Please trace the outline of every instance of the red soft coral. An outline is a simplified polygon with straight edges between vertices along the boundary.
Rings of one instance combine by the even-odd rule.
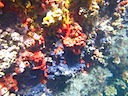
[[[61,32],[65,32],[66,33],[64,38],[63,36],[63,44],[67,47],[71,48],[73,51],[73,52],[78,53],[76,52],[80,52],[80,48],[85,46],[87,44],[85,42],[87,37],[86,36],[83,32],[82,28],[78,23],[75,22],[69,26],[68,24],[66,27],[67,29],[66,30],[64,29],[65,30]]]
[[[4,85],[2,86],[5,87],[9,90],[19,91],[18,90],[18,85],[17,87],[18,82],[13,78],[13,75],[9,75],[11,74],[5,76],[0,80],[0,84]]]

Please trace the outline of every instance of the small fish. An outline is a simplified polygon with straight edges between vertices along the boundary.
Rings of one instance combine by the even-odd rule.
[[[4,5],[0,0],[0,8],[3,8],[4,6]]]
[[[0,11],[0,15],[4,13],[3,12],[1,8]]]

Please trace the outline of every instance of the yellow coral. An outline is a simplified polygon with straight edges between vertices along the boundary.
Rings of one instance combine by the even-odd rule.
[[[71,1],[70,0],[66,0],[64,4],[63,5],[62,9],[63,13],[63,14],[62,18],[63,16],[62,23],[63,21],[63,26],[67,25],[65,24],[70,24],[73,20],[73,18],[70,18],[70,13],[69,9]]]
[[[94,0],[93,1],[91,5],[90,5],[89,9],[91,12],[90,16],[91,14],[91,16],[95,16],[99,13],[98,10],[99,12],[99,7],[96,1]]]
[[[54,23],[55,23],[55,21],[53,17],[52,16],[51,14],[50,16],[51,12],[49,12],[46,17],[43,18],[43,20],[42,24],[49,26]]]
[[[45,26],[49,26],[59,21],[62,21],[64,25],[65,24],[70,24],[71,22],[70,14],[69,10],[70,4],[70,0],[66,0],[62,2],[62,8],[61,9],[56,6],[57,7],[50,9],[52,10],[48,12],[46,16],[46,17],[43,18],[43,20],[42,24],[47,25]]]
[[[9,1],[16,2],[16,0],[15,0],[11,0]]]
[[[70,0],[66,0],[65,3],[65,8],[67,8],[68,9],[70,5]]]
[[[25,7],[28,8],[30,8],[32,5],[30,1],[28,1]]]
[[[65,24],[69,24],[70,22],[69,10],[65,8],[63,10],[64,14],[63,15],[63,23]]]
[[[58,21],[62,20],[62,15],[63,13],[61,9],[60,8],[56,9],[57,8],[53,9],[53,10],[48,12],[46,16],[46,17],[43,18],[43,20],[42,24],[47,25],[45,26],[49,26],[53,24]]]

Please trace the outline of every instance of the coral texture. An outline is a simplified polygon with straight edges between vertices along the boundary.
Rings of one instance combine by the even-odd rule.
[[[128,0],[0,0],[0,96],[10,96],[14,95],[23,96],[117,96],[123,96],[127,95],[128,83],[128,54],[128,11]]]

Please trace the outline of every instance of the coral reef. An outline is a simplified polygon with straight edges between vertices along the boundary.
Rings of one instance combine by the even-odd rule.
[[[128,41],[128,0],[0,0],[0,96],[40,96],[104,96],[126,96],[128,93],[127,91],[128,87],[128,54],[128,47],[127,49]],[[59,88],[62,84],[63,88]]]

